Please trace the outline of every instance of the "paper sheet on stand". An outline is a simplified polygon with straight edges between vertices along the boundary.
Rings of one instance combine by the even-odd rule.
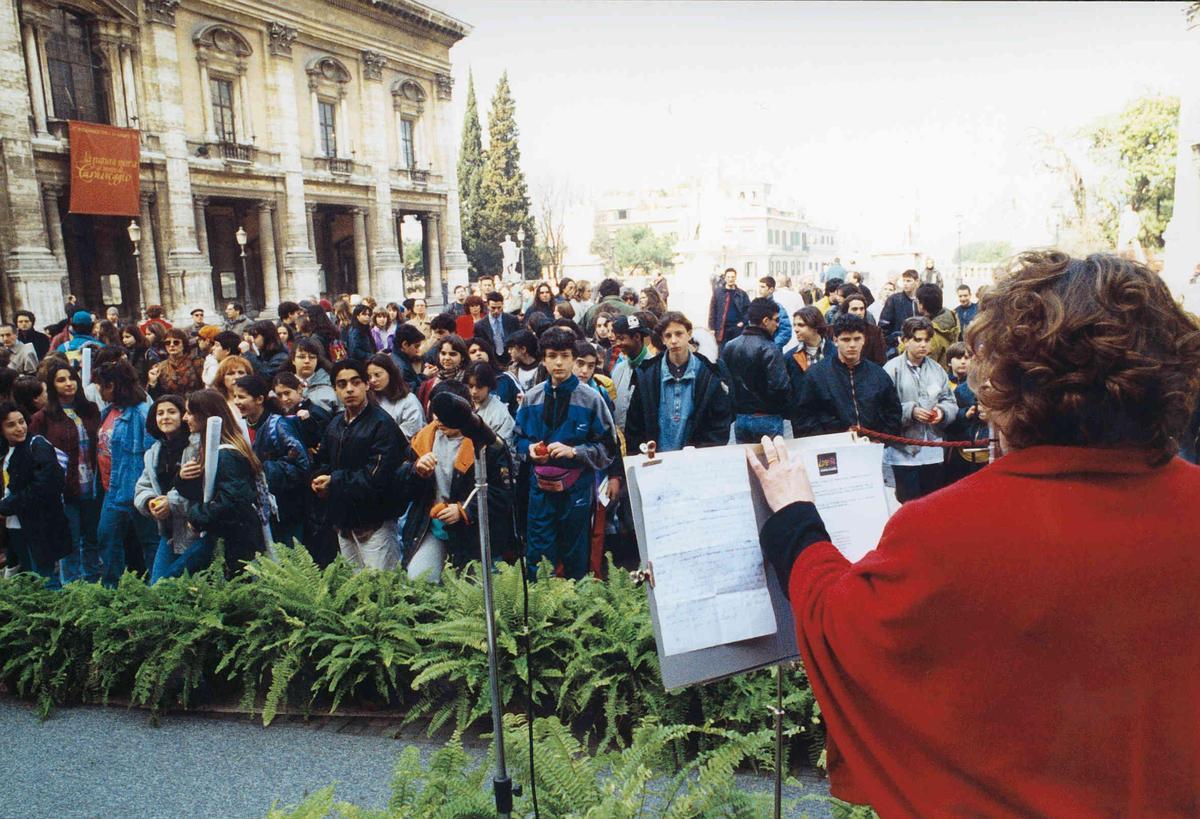
[[[664,654],[673,655],[775,633],[777,626],[764,570],[744,453],[740,446],[690,453],[686,477],[668,461],[638,471],[639,490],[642,500],[648,554],[655,576],[655,594]]]
[[[876,547],[889,516],[882,476],[882,462],[884,446],[880,444],[859,444],[829,448],[797,447],[812,484],[816,505],[833,543],[849,561],[856,562]]]

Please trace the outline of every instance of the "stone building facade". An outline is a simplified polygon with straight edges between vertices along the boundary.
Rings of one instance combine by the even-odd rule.
[[[468,25],[417,2],[394,0],[0,0],[0,264],[4,315],[25,306],[47,323],[61,316],[67,291],[94,311],[115,302],[125,316],[156,302],[178,317],[199,306],[211,312],[229,299],[269,311],[281,300],[350,292],[370,293],[386,302],[404,297],[401,223],[419,219],[427,293],[440,303],[445,282],[466,279],[466,259],[461,249],[449,49],[470,32]],[[140,131],[140,237],[135,248],[129,218],[70,214],[68,119],[107,123]]]

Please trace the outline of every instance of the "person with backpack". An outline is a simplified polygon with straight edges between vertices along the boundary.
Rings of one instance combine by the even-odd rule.
[[[147,415],[147,433],[156,440],[145,455],[143,472],[135,487],[134,504],[140,513],[156,522],[160,533],[160,541],[150,573],[151,585],[164,578],[181,576],[185,571],[194,573],[208,566],[212,559],[214,547],[213,541],[201,537],[187,522],[188,501],[177,490],[181,465],[199,458],[199,436],[190,433],[184,418],[186,410],[184,398],[169,393],[156,399]]]
[[[265,549],[270,512],[268,496],[261,463],[221,394],[207,388],[187,396],[185,419],[190,432],[199,434],[198,457],[181,465],[176,488],[188,502],[187,521],[214,545],[223,541],[226,577],[231,577]],[[208,418],[219,417],[222,422],[213,493],[210,499],[204,497]]]
[[[44,378],[47,388],[46,405],[30,419],[29,432],[31,436],[44,436],[55,448],[67,454],[67,466],[64,489],[64,509],[70,529],[72,552],[62,559],[61,571],[63,583],[79,580],[93,581],[99,577],[100,559],[97,541],[97,532],[100,513],[100,500],[96,479],[96,445],[100,417],[99,408],[85,396],[79,374],[64,360],[58,359],[48,362]]]
[[[155,523],[139,514],[133,504],[136,483],[144,468],[144,456],[153,441],[145,428],[149,399],[138,383],[136,373],[127,360],[121,358],[95,367],[92,377],[105,404],[97,432],[96,459],[103,499],[97,533],[101,562],[100,580],[106,587],[115,588],[126,567],[125,540],[131,530],[141,548],[144,569],[151,570],[158,549],[159,535]]]
[[[62,584],[57,562],[70,553],[70,531],[62,503],[65,480],[65,465],[59,453],[44,437],[29,435],[25,413],[13,402],[0,402],[0,444],[3,448],[4,495],[0,500],[0,514],[3,518],[10,553],[14,555],[22,570],[37,574],[45,579],[48,588],[58,588]]]
[[[281,406],[271,394],[271,383],[257,373],[237,379],[233,401],[247,424],[253,451],[261,463],[268,488],[275,501],[276,513],[271,522],[273,541],[291,546],[299,542],[303,526],[306,489],[311,465],[307,450],[292,421],[283,415]]]

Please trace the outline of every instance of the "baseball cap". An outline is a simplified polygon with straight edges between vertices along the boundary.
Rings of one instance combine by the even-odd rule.
[[[612,323],[612,331],[616,333],[628,335],[634,332],[640,333],[648,336],[651,332],[650,328],[646,327],[637,315],[619,315]]]

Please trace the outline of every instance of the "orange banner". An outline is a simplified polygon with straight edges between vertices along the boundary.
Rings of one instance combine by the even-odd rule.
[[[139,131],[85,122],[70,121],[68,134],[70,147],[70,213],[137,217],[140,212],[140,152]]]

